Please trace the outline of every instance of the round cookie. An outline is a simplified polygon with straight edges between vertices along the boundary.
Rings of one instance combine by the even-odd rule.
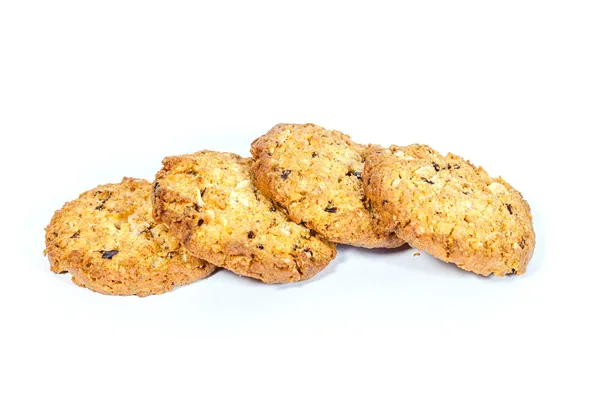
[[[501,178],[492,178],[483,170],[453,154],[443,156],[428,146],[412,145],[403,147],[393,146],[388,149],[372,146],[368,152],[363,177],[367,197],[371,200],[373,209],[383,231],[394,229],[398,235],[413,247],[427,251],[439,259],[457,264],[460,268],[483,275],[523,274],[534,250],[535,238],[529,206],[520,193]]]
[[[177,286],[189,283],[210,275],[217,268],[203,260],[193,257],[175,238],[170,235],[166,226],[155,222],[152,216],[152,185],[148,181],[128,178],[124,178],[121,183],[102,185],[81,194],[78,199],[67,203],[55,213],[46,229],[46,248],[44,253],[48,255],[52,271],[56,273],[70,272],[72,281],[78,285],[103,294],[144,296],[166,292]]]
[[[303,224],[334,242],[369,248],[383,247],[384,248],[400,247],[404,242],[391,231],[379,233],[375,232],[375,222],[365,203],[365,197],[361,176],[364,165],[364,155],[366,147],[352,142],[348,136],[334,130],[327,130],[314,124],[279,124],[252,143],[251,152],[256,161],[252,170],[256,186],[286,212],[292,221]]]
[[[192,154],[164,158],[163,169],[157,173],[154,188],[154,214],[156,219],[169,225],[172,232],[195,255],[238,274],[255,278],[267,283],[279,283],[299,281],[309,279],[324,268],[336,255],[335,246],[317,236],[306,227],[293,223],[280,211],[252,184],[250,170],[253,161],[234,154],[209,151],[203,151]]]

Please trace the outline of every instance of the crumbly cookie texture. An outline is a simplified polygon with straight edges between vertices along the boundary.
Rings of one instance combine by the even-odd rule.
[[[164,158],[163,169],[157,173],[154,185],[154,214],[156,219],[169,225],[172,232],[195,255],[238,274],[258,279],[267,283],[284,283],[309,279],[324,268],[336,255],[335,245],[319,237],[307,228],[291,221],[280,211],[252,184],[250,171],[253,161],[234,154],[211,151],[202,151],[193,154]]]
[[[150,182],[138,179],[124,178],[121,183],[102,185],[81,194],[78,199],[67,203],[55,213],[46,229],[46,248],[44,253],[48,256],[52,271],[56,273],[69,272],[75,284],[103,294],[144,296],[166,292],[177,286],[189,283],[210,275],[217,267],[201,259],[193,257],[170,233],[164,224],[156,223],[152,216],[152,186]]]
[[[348,136],[334,130],[328,130],[313,124],[279,124],[252,143],[251,152],[256,161],[252,169],[255,184],[263,194],[274,201],[280,208],[284,210],[292,221],[303,224],[319,233],[330,241],[368,248],[383,247],[391,248],[401,246],[404,242],[391,231],[375,233],[375,222],[365,203],[365,197],[361,176],[364,166],[364,155],[366,147],[352,142]]]
[[[413,247],[427,251],[439,259],[457,264],[460,268],[483,275],[523,274],[534,251],[535,237],[529,205],[523,198],[521,194],[501,178],[491,178],[481,167],[477,167],[453,154],[443,156],[426,145],[413,145],[403,147],[393,146],[387,149],[372,145],[367,153],[363,177],[366,192],[381,227],[385,231],[392,229]]]

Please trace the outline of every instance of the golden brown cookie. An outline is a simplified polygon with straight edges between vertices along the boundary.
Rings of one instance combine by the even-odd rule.
[[[400,237],[416,248],[427,251],[439,259],[457,264],[460,268],[483,275],[523,274],[534,251],[535,238],[529,206],[520,193],[501,178],[492,178],[483,170],[453,154],[443,156],[428,146],[412,145],[403,147],[393,146],[387,150],[373,145],[367,155],[363,176],[366,194],[371,201],[382,230],[394,229]]]
[[[297,223],[301,223],[334,242],[369,248],[382,247],[392,248],[401,246],[404,242],[392,232],[376,233],[373,218],[365,204],[365,197],[361,177],[364,165],[364,155],[366,147],[352,142],[348,136],[334,130],[328,130],[313,124],[279,124],[252,143],[251,152],[256,161],[252,169],[255,183],[264,195],[271,199],[286,212],[291,220]]]
[[[81,194],[78,199],[67,203],[55,213],[46,229],[46,250],[51,266],[51,270],[57,273],[70,272],[74,283],[103,294],[144,296],[166,292],[177,286],[189,283],[210,275],[217,267],[193,256],[170,234],[166,225],[155,222],[152,216],[152,205],[151,201],[152,185],[146,180],[124,178],[121,183],[102,185]]]
[[[278,283],[299,281],[309,279],[324,268],[336,255],[335,246],[317,236],[306,227],[293,223],[280,211],[252,184],[250,172],[252,161],[234,154],[209,151],[203,151],[193,154],[164,158],[163,169],[157,174],[154,186],[154,214],[156,219],[169,225],[172,232],[195,255],[239,274],[262,280],[267,283]]]

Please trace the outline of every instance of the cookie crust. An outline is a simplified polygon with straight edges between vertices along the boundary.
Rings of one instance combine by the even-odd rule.
[[[175,287],[201,279],[213,273],[216,267],[201,259],[193,257],[169,232],[167,226],[155,222],[152,216],[151,183],[140,179],[124,178],[121,183],[102,185],[81,194],[78,199],[67,203],[55,213],[45,230],[46,248],[44,253],[48,256],[52,271],[56,273],[69,272],[75,284],[103,294],[144,296],[163,293],[171,290]]]
[[[391,232],[376,232],[373,218],[365,203],[365,197],[361,176],[364,166],[365,146],[352,142],[349,136],[334,130],[328,130],[313,124],[278,124],[267,133],[254,141],[251,146],[251,153],[256,161],[252,169],[255,184],[263,194],[274,201],[294,222],[303,224],[319,233],[329,240],[334,242],[369,248],[389,248],[401,246],[404,242]]]
[[[391,146],[388,150],[374,145],[369,148],[363,175],[367,196],[371,202],[380,226],[384,230],[392,229],[413,247],[427,251],[439,259],[457,264],[460,268],[486,276],[490,275],[523,274],[533,254],[535,243],[535,235],[529,206],[520,193],[501,178],[492,178],[482,168],[478,168],[458,156],[451,154],[444,156],[425,145]]]
[[[317,236],[307,228],[291,221],[280,211],[252,183],[250,171],[253,161],[234,154],[211,151],[203,151],[192,154],[170,157],[163,159],[163,169],[157,173],[154,185],[154,214],[156,219],[167,224],[175,236],[195,255],[238,274],[258,279],[267,283],[284,283],[309,279],[324,268],[336,255],[335,245]]]

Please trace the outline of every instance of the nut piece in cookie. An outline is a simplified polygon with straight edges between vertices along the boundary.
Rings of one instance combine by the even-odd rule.
[[[317,236],[307,228],[291,221],[280,211],[254,185],[251,180],[252,160],[234,154],[211,151],[202,151],[197,153],[164,158],[163,169],[157,173],[154,188],[154,214],[156,219],[167,224],[175,236],[196,256],[228,269],[238,274],[258,279],[267,283],[279,283],[299,281],[309,279],[324,268],[336,255],[335,245]]]
[[[255,184],[265,196],[273,200],[295,223],[301,223],[319,233],[324,237],[334,242],[369,248],[382,247],[392,248],[401,246],[404,242],[391,231],[383,232],[376,232],[374,221],[366,203],[361,176],[364,165],[364,155],[366,147],[352,142],[348,136],[334,130],[328,130],[313,124],[279,124],[252,143],[251,152],[255,160],[252,170]]]
[[[387,149],[372,145],[367,153],[363,176],[366,194],[382,229],[392,229],[413,247],[427,251],[439,259],[457,264],[460,268],[483,275],[523,274],[532,256],[535,245],[535,235],[529,206],[520,193],[501,178],[492,178],[483,170],[453,154],[444,156],[425,145],[413,145],[403,147],[393,146]]]
[[[126,178],[120,183],[99,186],[80,195],[78,199],[67,203],[55,213],[46,229],[46,253],[49,259],[52,271],[58,273],[69,272],[75,284],[103,294],[144,296],[166,292],[176,287],[208,276],[215,270],[215,266],[193,256],[172,236],[164,224],[156,223],[152,217],[151,184],[144,180]]]

